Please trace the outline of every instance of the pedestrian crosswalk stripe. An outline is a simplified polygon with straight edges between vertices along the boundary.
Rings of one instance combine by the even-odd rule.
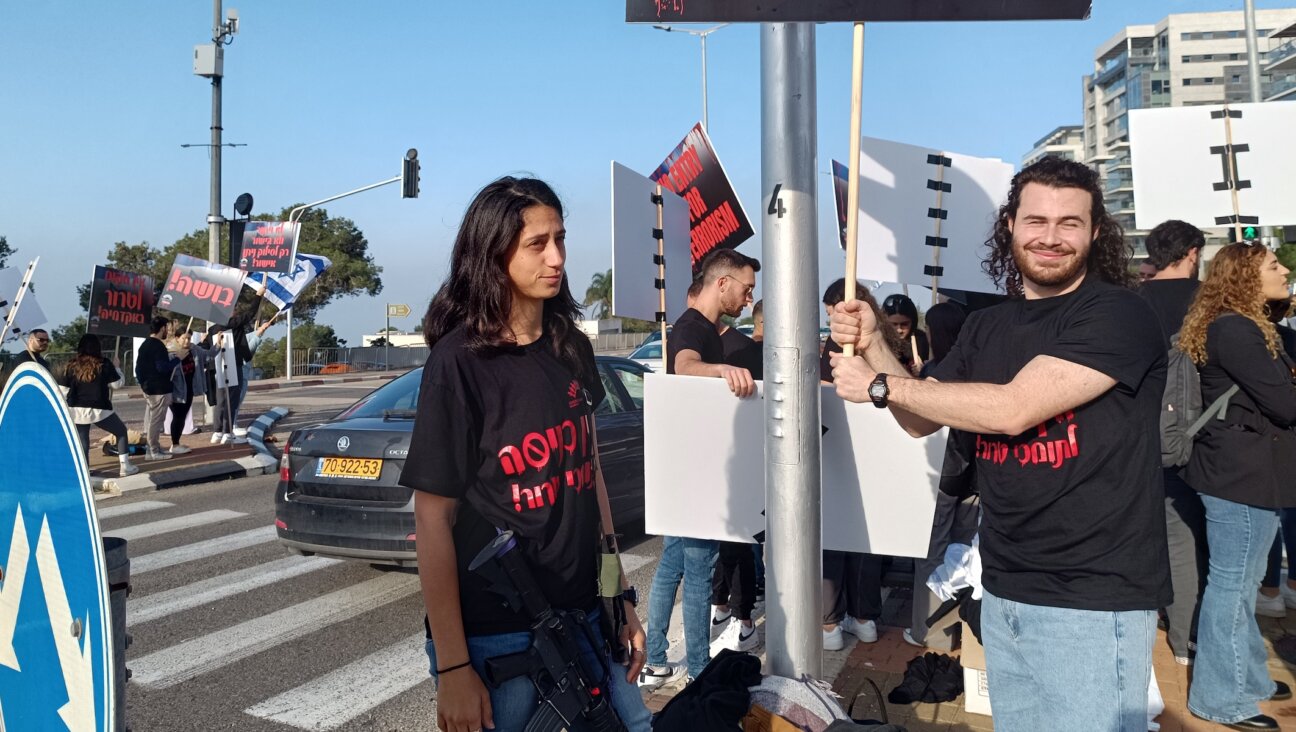
[[[623,573],[628,574],[651,562],[651,558],[641,556],[627,553],[620,553]]]
[[[173,532],[245,516],[244,513],[222,509],[215,509],[178,517],[112,530],[104,533],[109,536],[125,539],[129,541]]]
[[[313,557],[290,556],[285,558],[246,568],[230,573],[137,599],[133,597],[129,600],[127,614],[128,624],[142,623],[278,582],[336,564],[342,560]]]
[[[402,573],[389,573],[373,579],[178,644],[132,660],[133,681],[149,688],[167,688],[327,627],[350,619],[418,591],[418,576]]]
[[[264,526],[240,532],[130,558],[132,576],[218,555],[227,552],[271,542],[277,537],[275,526]],[[105,535],[114,536],[118,533],[109,531]]]
[[[427,655],[424,650],[424,636],[422,632],[244,710],[249,715],[302,729],[327,731],[342,727],[355,718],[430,678]]]
[[[161,501],[145,501],[118,505],[97,509],[98,519],[103,520],[155,510],[173,507],[173,503]]]

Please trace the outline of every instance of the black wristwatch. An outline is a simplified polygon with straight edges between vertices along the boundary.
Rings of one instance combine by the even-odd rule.
[[[868,388],[868,394],[875,407],[879,408],[883,408],[887,407],[889,392],[889,388],[887,382],[887,374],[879,373],[871,383]]]
[[[628,601],[632,606],[637,608],[639,602],[639,598],[635,587],[631,586],[631,587],[624,589],[621,595],[622,599]]]

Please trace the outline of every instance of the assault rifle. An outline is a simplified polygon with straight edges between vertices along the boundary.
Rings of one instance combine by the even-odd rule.
[[[580,635],[597,651],[599,644],[583,612],[555,610],[544,596],[522,556],[513,551],[518,546],[511,531],[504,531],[478,554],[469,567],[488,581],[492,591],[502,596],[510,608],[531,620],[531,647],[517,653],[490,658],[485,661],[485,679],[494,689],[510,679],[527,676],[539,693],[540,705],[523,732],[555,732],[568,729],[575,720],[583,718],[594,732],[627,732],[625,727],[598,685],[598,680],[609,676],[607,664],[601,663],[598,669],[587,668],[579,641]]]

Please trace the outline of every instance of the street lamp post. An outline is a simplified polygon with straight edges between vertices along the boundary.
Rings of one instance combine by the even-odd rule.
[[[668,25],[653,25],[654,28],[668,32],[681,32],[701,38],[701,62],[702,84],[702,122],[703,128],[709,131],[708,119],[707,82],[707,37],[730,24],[724,23],[705,30],[697,30],[678,28]]]

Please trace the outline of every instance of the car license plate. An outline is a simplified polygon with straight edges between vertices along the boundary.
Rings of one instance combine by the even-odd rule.
[[[376,480],[381,476],[382,459],[370,459],[331,457],[319,458],[316,469],[316,477],[331,478],[346,478],[366,480]]]

